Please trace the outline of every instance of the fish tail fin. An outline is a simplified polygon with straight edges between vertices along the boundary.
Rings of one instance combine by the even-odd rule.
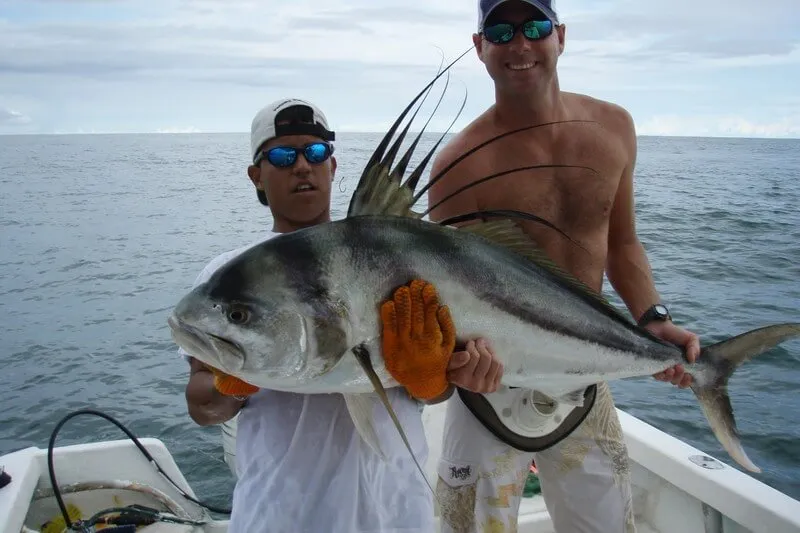
[[[728,391],[728,381],[738,367],[748,360],[770,349],[784,341],[800,336],[800,323],[790,323],[769,326],[750,331],[706,347],[701,352],[698,362],[705,362],[703,370],[695,375],[691,387],[698,400],[714,434],[730,456],[745,469],[757,473],[762,471],[750,459],[742,447]]]

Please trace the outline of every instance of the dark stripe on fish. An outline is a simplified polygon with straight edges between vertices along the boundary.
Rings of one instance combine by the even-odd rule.
[[[321,242],[313,238],[313,233],[299,231],[286,236],[280,242],[274,255],[276,263],[273,267],[283,269],[287,284],[302,302],[311,306],[314,312],[311,317],[318,355],[332,354],[336,357],[329,364],[337,362],[348,350],[346,335],[342,325],[349,311],[342,300],[326,285],[330,266],[321,261],[321,256],[330,257],[328,251],[317,247],[326,247],[329,243]]]
[[[419,277],[419,273],[412,267],[412,259],[416,253],[417,241],[408,239],[408,233],[395,232],[390,225],[373,225],[371,219],[354,217],[343,221],[342,229],[343,235],[342,241],[348,245],[347,251],[354,267],[357,271],[372,272],[377,272],[389,278],[387,293],[379,295],[380,300],[375,302],[377,311],[383,302],[391,298],[396,289]]]

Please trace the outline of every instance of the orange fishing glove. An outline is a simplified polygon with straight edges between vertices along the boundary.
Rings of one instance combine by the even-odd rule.
[[[206,365],[209,370],[214,374],[214,386],[217,391],[226,396],[248,396],[253,394],[259,390],[259,388],[251,385],[233,376]]]
[[[447,306],[440,306],[436,290],[433,285],[421,280],[413,280],[409,286],[402,286],[395,291],[393,299],[381,304],[381,318],[383,327],[382,344],[384,362],[388,371],[413,397],[424,400],[430,400],[444,393],[448,387],[446,371],[455,346],[455,328]]]

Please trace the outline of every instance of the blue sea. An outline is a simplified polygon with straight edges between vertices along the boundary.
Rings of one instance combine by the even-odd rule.
[[[221,252],[255,241],[271,226],[270,213],[258,203],[246,173],[248,135],[236,134],[0,136],[0,292],[2,391],[0,398],[0,455],[27,446],[45,447],[56,422],[72,410],[95,407],[119,419],[137,435],[162,438],[200,498],[221,506],[229,505],[234,480],[223,461],[219,428],[198,428],[187,415],[184,392],[188,369],[174,347],[165,321],[171,308],[188,289],[205,263]],[[777,140],[641,137],[635,187],[638,232],[649,254],[658,288],[680,324],[697,331],[706,344],[769,323],[800,320],[800,140]],[[757,479],[800,499],[800,376],[800,341],[789,342],[739,369],[729,386],[745,449],[764,472]],[[646,378],[612,384],[619,407],[731,464],[731,460],[714,438],[691,392]],[[341,133],[337,142],[338,171],[334,192],[334,218],[342,218],[361,169],[380,138],[375,134]],[[124,437],[120,431],[103,420],[79,416],[64,427],[56,444],[84,443]],[[429,147],[436,137],[428,136],[423,144]]]

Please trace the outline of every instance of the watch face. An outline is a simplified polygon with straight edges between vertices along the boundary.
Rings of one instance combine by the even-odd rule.
[[[656,314],[662,317],[665,317],[669,315],[667,308],[663,305],[659,304],[653,307]]]

